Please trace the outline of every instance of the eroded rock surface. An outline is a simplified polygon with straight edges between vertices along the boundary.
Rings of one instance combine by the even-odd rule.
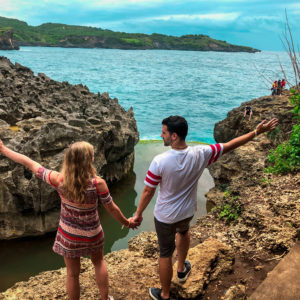
[[[212,281],[216,280],[221,273],[229,273],[232,269],[234,258],[234,253],[231,247],[215,239],[211,239],[209,238],[202,243],[190,249],[187,258],[192,263],[192,270],[188,278],[185,283],[179,283],[177,279],[174,278],[172,282],[176,292],[184,299],[192,299],[200,296],[204,294],[206,286]],[[176,274],[177,270],[177,263],[175,263],[173,267],[173,273]],[[172,277],[176,278],[176,276]]]
[[[125,111],[118,103],[117,99],[111,99],[107,93],[99,94],[91,93],[87,87],[80,84],[75,86],[65,82],[57,82],[42,74],[35,75],[30,69],[17,63],[13,65],[6,57],[0,57],[0,137],[7,146],[32,158],[47,167],[59,171],[62,162],[64,151],[72,142],[84,140],[89,142],[95,146],[95,164],[98,174],[102,175],[108,182],[119,180],[131,170],[134,158],[134,146],[138,140],[138,132],[132,109]],[[58,215],[57,210],[60,204],[59,197],[53,188],[40,181],[22,166],[16,164],[1,156],[0,161],[0,239],[5,239],[31,235],[37,235],[56,230],[58,222]]]

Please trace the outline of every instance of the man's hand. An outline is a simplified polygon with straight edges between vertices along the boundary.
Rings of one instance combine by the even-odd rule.
[[[256,130],[257,134],[259,134],[270,131],[276,128],[276,127],[278,123],[278,119],[274,118],[267,122],[267,120],[263,120],[262,122],[257,125]]]
[[[139,227],[142,222],[143,220],[143,218],[144,217],[140,216],[135,215],[132,219],[135,223],[139,224]]]
[[[129,221],[129,225],[128,227],[132,229],[136,229],[141,225],[141,221],[137,220],[134,216],[133,218],[129,218],[128,221]]]

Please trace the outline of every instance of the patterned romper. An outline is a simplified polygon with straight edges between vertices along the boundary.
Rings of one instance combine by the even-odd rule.
[[[53,251],[58,254],[70,258],[75,258],[83,256],[88,256],[93,253],[99,252],[103,248],[104,240],[104,233],[98,215],[98,197],[103,204],[109,204],[112,200],[108,190],[106,193],[100,193],[97,188],[96,178],[93,178],[90,182],[87,189],[85,201],[83,204],[79,204],[64,198],[60,191],[59,187],[52,184],[50,179],[50,175],[52,171],[40,166],[37,172],[36,176],[54,187],[57,191],[61,199],[61,206],[60,219],[55,241],[53,247]]]

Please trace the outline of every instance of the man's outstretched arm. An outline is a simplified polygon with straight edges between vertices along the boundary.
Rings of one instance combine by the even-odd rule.
[[[156,188],[152,188],[146,185],[144,189],[140,198],[139,204],[135,215],[133,219],[134,219],[134,221],[142,222],[143,219],[142,214],[150,202],[153,197],[155,193]]]
[[[265,120],[258,124],[255,130],[248,133],[239,137],[235,138],[228,142],[223,144],[223,154],[224,154],[237,148],[245,144],[250,141],[256,136],[262,133],[270,131],[276,128],[276,127],[278,123],[278,119],[274,118],[268,122]]]

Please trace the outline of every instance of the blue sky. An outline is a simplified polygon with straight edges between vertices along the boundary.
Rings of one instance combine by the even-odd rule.
[[[46,22],[57,23],[63,23],[73,25],[84,25],[126,32],[137,32],[149,34],[154,33],[159,33],[178,36],[186,34],[206,34],[213,38],[226,41],[233,44],[249,46],[263,50],[283,50],[280,38],[284,32],[285,16],[285,8],[287,11],[295,42],[299,42],[300,32],[300,0],[183,0],[77,0],[73,1],[65,0],[0,0],[0,16],[15,18],[25,21],[30,25],[39,25]]]

